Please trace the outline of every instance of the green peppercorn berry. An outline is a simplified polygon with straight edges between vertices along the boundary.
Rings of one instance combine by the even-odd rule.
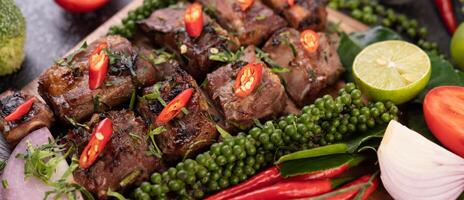
[[[141,188],[143,192],[148,193],[150,192],[151,188],[151,184],[147,182],[143,182],[140,187]]]
[[[233,176],[229,178],[229,181],[231,185],[235,185],[239,183],[240,181],[238,176]]]
[[[386,26],[387,27],[393,26],[392,25],[392,23],[390,19],[386,18],[382,19],[382,25]]]
[[[375,120],[373,118],[369,118],[366,123],[369,128],[371,128],[375,126]]]
[[[391,119],[390,115],[387,113],[383,113],[381,117],[382,120],[386,123],[390,121]]]
[[[177,180],[172,180],[170,181],[169,181],[168,185],[170,190],[173,191],[178,191],[182,189],[182,185],[183,185],[181,181]]]
[[[193,193],[193,195],[196,199],[200,199],[204,197],[205,194],[204,193],[201,189],[195,189]]]
[[[309,106],[304,106],[302,109],[302,113],[306,114],[310,114],[311,112],[311,107]]]
[[[428,33],[427,28],[423,27],[422,26],[419,30],[419,34],[422,38],[423,37],[427,36],[427,31]]]
[[[351,133],[355,132],[356,130],[356,128],[354,124],[348,124],[347,127],[348,132]]]
[[[269,135],[265,133],[261,133],[259,136],[259,139],[258,139],[261,143],[265,144],[269,143]]]
[[[326,140],[322,138],[319,142],[320,145],[323,146],[327,145],[327,144]]]
[[[139,198],[139,199],[144,200],[151,200],[150,196],[148,196],[150,195],[146,193],[142,193]]]
[[[314,103],[318,109],[324,109],[324,100],[321,98],[317,98],[319,99],[316,99]],[[314,116],[314,113],[313,114]]]
[[[358,122],[362,124],[366,123],[367,121],[367,117],[364,115],[359,115],[358,118]]]
[[[218,156],[217,156],[215,160],[216,160],[216,162],[219,166],[223,166],[223,165],[227,164],[227,160],[225,156],[220,155]]]
[[[229,145],[225,145],[225,143],[221,148],[221,154],[227,156],[227,155],[231,155],[232,154],[232,150],[230,146]]]
[[[247,157],[245,162],[247,166],[251,166],[250,167],[254,165],[255,163],[255,158],[251,157]]]
[[[394,10],[390,8],[389,7],[386,11],[387,19],[388,19],[392,22],[395,22],[397,19],[396,14]]]
[[[380,114],[379,110],[375,107],[374,107],[370,109],[370,113],[373,115],[371,116],[378,117]]]
[[[208,184],[208,190],[211,191],[217,191],[219,188],[219,186],[217,182],[215,181],[210,181]]]
[[[361,19],[362,15],[363,15],[362,11],[358,10],[360,9],[356,9],[351,12],[351,16],[352,16],[357,19]]]
[[[367,128],[366,124],[358,124],[358,127],[359,131],[364,132],[368,129]]]
[[[378,110],[380,113],[386,112],[385,111],[385,105],[381,102],[377,102],[376,101],[375,106]]]
[[[360,99],[361,97],[361,91],[357,89],[354,89],[351,93],[351,97],[354,99]]]
[[[172,178],[176,178],[177,173],[177,169],[175,168],[169,168],[167,172],[168,172],[169,176]]]
[[[338,132],[342,133],[340,134],[345,134],[348,130],[346,125],[340,125],[338,128]]]
[[[153,196],[158,196],[162,194],[163,193],[161,185],[157,184],[153,185],[151,188],[151,193],[149,193]]]
[[[150,181],[155,184],[157,184],[161,183],[162,179],[162,177],[160,173],[154,172],[156,173],[153,173],[150,177]]]
[[[245,145],[246,151],[248,155],[252,155],[252,156],[256,154],[256,147],[253,145],[246,145],[246,147]]]
[[[381,5],[375,5],[375,10],[379,15],[383,16],[385,13],[385,7]]]
[[[227,169],[225,170],[224,170],[223,174],[222,172],[223,177],[231,177],[232,175],[232,171]]]
[[[229,181],[227,179],[223,178],[219,180],[218,183],[220,188],[227,188],[229,185]]]

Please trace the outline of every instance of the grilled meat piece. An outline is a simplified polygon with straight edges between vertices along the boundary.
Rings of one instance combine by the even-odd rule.
[[[88,143],[92,133],[92,129],[102,120],[106,117],[112,120],[113,126],[113,133],[110,140],[107,144],[97,160],[87,169],[77,168],[73,173],[75,181],[91,192],[97,195],[99,199],[106,199],[106,193],[110,187],[113,190],[123,190],[132,186],[140,184],[142,180],[147,180],[152,172],[160,170],[163,166],[161,160],[154,156],[149,156],[147,153],[151,144],[147,133],[148,129],[140,117],[136,117],[132,111],[122,110],[120,111],[112,111],[100,114],[95,114],[88,124],[91,129],[78,128],[70,131],[65,139],[77,145],[79,156]],[[131,175],[136,177],[130,178]]]
[[[213,10],[220,25],[229,31],[237,35],[242,45],[258,45],[262,43],[275,31],[287,25],[287,22],[282,18],[276,14],[259,0],[255,0],[252,6],[245,11],[241,11],[237,0],[199,0],[204,6],[210,10]]]
[[[175,56],[166,52],[163,50],[156,50],[148,48],[138,48],[138,54],[136,62],[136,77],[135,81],[137,86],[145,87],[153,85],[157,82],[165,80],[165,78],[172,75],[176,73],[176,69],[178,69],[180,65],[174,58]]]
[[[234,92],[234,85],[237,73],[240,71],[241,67],[249,63],[262,63],[255,55],[255,46],[250,46],[245,49],[244,54],[239,62],[226,65],[207,75],[206,83],[204,87],[209,96],[222,111],[227,121],[228,122],[237,126],[242,129],[250,127],[253,123],[254,120],[266,118],[280,114],[284,109],[286,105],[286,94],[278,76],[271,72],[270,68],[264,67],[261,81],[259,85],[251,94],[245,97],[237,97]]]
[[[76,51],[74,57],[70,60],[66,60],[53,65],[40,77],[38,91],[43,98],[62,121],[66,122],[68,118],[72,118],[77,121],[81,122],[90,117],[94,112],[108,110],[129,100],[131,95],[131,91],[135,88],[132,77],[143,72],[142,67],[148,67],[142,64],[140,68],[135,69],[135,64],[137,56],[137,52],[132,48],[131,44],[127,39],[117,36],[109,36],[100,39],[92,43],[84,50],[80,51]],[[88,64],[89,57],[95,49],[101,43],[107,43],[109,50],[110,64],[105,82],[100,88],[94,90],[90,90],[88,84],[89,79]],[[142,82],[152,82],[155,80],[143,80]]]
[[[221,63],[210,59],[209,56],[216,52],[235,51],[240,45],[237,38],[228,34],[226,31],[208,16],[204,13],[204,27],[201,35],[196,38],[191,38],[185,30],[184,20],[184,13],[186,8],[186,4],[179,4],[171,7],[155,11],[148,19],[142,21],[140,25],[143,30],[148,33],[155,43],[168,49],[176,54],[179,59],[185,61],[182,65],[186,71],[190,74],[197,80],[202,81],[207,73],[215,69]]]
[[[327,13],[326,8],[327,0],[295,0],[295,4],[293,6],[289,6],[288,1],[282,0],[263,0],[263,2],[272,8],[278,13],[283,15],[288,22],[289,22],[290,26],[296,29],[301,30],[309,29],[317,31],[322,31],[325,29],[327,22]]]
[[[24,137],[33,131],[43,127],[50,127],[54,120],[52,111],[48,107],[47,105],[42,102],[37,98],[29,112],[20,119],[12,122],[8,122],[3,119],[15,110],[15,109],[33,96],[20,92],[7,91],[0,96],[0,132],[12,148]]]
[[[206,98],[195,82],[193,78],[184,71],[179,69],[177,74],[169,78],[166,81],[160,82],[153,86],[144,89],[143,96],[140,100],[137,107],[138,111],[146,121],[147,123],[152,124],[152,128],[163,126],[167,130],[156,137],[157,143],[163,154],[163,158],[170,162],[174,162],[186,156],[193,155],[197,152],[213,143],[217,137],[217,132],[214,121],[214,116],[209,113],[210,107]],[[189,88],[195,89],[186,107],[188,114],[182,112],[176,117],[166,124],[158,124],[154,121],[164,107],[154,96],[158,96],[168,103],[180,93]]]
[[[320,45],[316,52],[312,53],[308,53],[300,43],[300,32],[291,28],[286,28],[275,33],[264,46],[263,50],[269,54],[269,57],[282,67],[289,69],[291,71],[284,73],[279,73],[279,75],[284,81],[286,85],[286,90],[289,95],[298,105],[302,106],[315,99],[322,89],[334,83],[342,73],[343,69],[337,53],[335,45],[330,42],[329,36],[324,33],[318,33],[320,37],[319,41]],[[295,48],[295,53],[291,48]]]

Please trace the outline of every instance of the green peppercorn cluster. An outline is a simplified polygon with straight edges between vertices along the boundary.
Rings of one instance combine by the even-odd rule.
[[[380,102],[366,104],[362,100],[361,93],[353,83],[349,83],[339,91],[339,96],[335,98],[327,95],[315,100],[314,104],[304,107],[300,115],[289,115],[274,121],[268,121],[263,125],[256,126],[249,130],[248,134],[240,133],[234,137],[212,145],[209,151],[197,155],[195,159],[187,159],[164,172],[152,174],[149,182],[145,182],[133,191],[133,197],[138,200],[155,199],[165,199],[171,195],[185,199],[200,199],[204,196],[237,184],[256,174],[257,171],[272,164],[274,160],[283,155],[296,151],[339,142],[353,134],[365,131],[374,126],[387,123],[392,119],[397,118],[398,108],[391,102],[384,103]]]
[[[387,8],[379,3],[378,0],[331,0],[328,5],[330,8],[336,9],[351,10],[347,13],[352,17],[370,25],[381,24],[384,26],[389,27],[401,33],[406,34],[410,38],[418,45],[422,48],[431,52],[437,54],[439,53],[438,46],[436,42],[431,42],[427,41],[426,37],[428,33],[427,28],[420,26],[417,20],[413,19],[409,19],[406,15],[397,13],[391,8]]]
[[[129,38],[133,37],[136,29],[136,22],[145,19],[150,16],[153,11],[160,8],[166,7],[177,2],[177,0],[144,0],[142,5],[136,8],[135,10],[129,11],[126,17],[122,19],[122,25],[117,25],[110,27],[108,34],[111,35],[120,35],[124,37]]]

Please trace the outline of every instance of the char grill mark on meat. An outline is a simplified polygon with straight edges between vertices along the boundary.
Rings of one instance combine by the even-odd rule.
[[[160,159],[154,156],[148,156],[150,142],[147,133],[148,129],[140,117],[136,117],[132,111],[122,110],[120,111],[112,111],[105,113],[94,115],[88,124],[92,129],[102,120],[106,117],[112,120],[113,126],[113,133],[110,140],[99,157],[90,168],[86,169],[77,168],[73,173],[75,181],[91,192],[97,195],[99,199],[106,199],[106,193],[110,187],[113,190],[123,190],[140,183],[149,178],[150,174],[161,169],[163,165]],[[79,156],[87,144],[92,134],[92,130],[86,130],[82,128],[78,128],[70,131],[65,140],[71,141],[77,144]],[[131,182],[127,186],[121,187],[120,182],[133,173],[137,173],[136,170],[140,174]]]
[[[233,89],[237,74],[243,66],[249,63],[262,63],[255,55],[255,46],[250,46],[245,49],[244,54],[240,61],[234,64],[229,64],[224,66],[209,74],[208,74],[204,88],[209,96],[222,111],[227,121],[239,128],[246,128],[250,127],[255,119],[263,119],[278,115],[279,114],[284,111],[286,104],[286,97],[285,90],[278,76],[271,72],[271,70],[266,66],[264,67],[261,81],[259,84],[251,94],[243,98],[235,96]]]
[[[318,33],[320,37],[319,41],[320,45],[317,51],[313,53],[308,53],[300,43],[300,32],[291,28],[286,28],[275,33],[264,46],[263,50],[268,53],[270,58],[274,60],[279,65],[290,70],[288,73],[280,73],[279,75],[284,81],[286,85],[286,90],[289,95],[298,105],[302,106],[315,99],[321,90],[334,83],[344,71],[340,61],[334,44],[330,40],[329,36],[324,33]],[[296,48],[296,55],[294,55],[290,45]]]
[[[12,148],[24,137],[33,131],[43,127],[50,127],[54,120],[53,116],[53,112],[49,109],[47,105],[42,102],[37,98],[29,112],[20,119],[12,122],[7,122],[4,118],[13,112],[19,106],[29,99],[34,96],[19,92],[8,91],[0,95],[0,132]]]
[[[157,82],[165,80],[165,78],[171,76],[176,73],[176,69],[178,69],[180,65],[176,60],[174,60],[173,56],[165,52],[160,50],[156,50],[149,48],[142,47],[138,49],[138,56],[136,62],[136,77],[135,82],[137,86],[144,87],[151,86]]]
[[[327,22],[327,13],[326,8],[327,0],[296,0],[294,5],[290,7],[286,0],[263,0],[263,2],[285,17],[288,22],[289,22],[290,26],[296,29],[301,30],[309,29],[317,31],[322,31],[325,29]]]
[[[154,121],[164,107],[157,99],[146,99],[142,98],[139,102],[137,107],[138,111],[146,121],[147,123],[152,124],[153,128],[163,126],[167,130],[156,137],[157,143],[163,154],[163,158],[169,162],[173,162],[177,161],[185,156],[191,156],[196,154],[197,152],[213,143],[217,137],[217,132],[214,121],[214,115],[209,113],[211,108],[208,103],[208,101],[197,85],[194,79],[183,70],[178,69],[176,74],[172,76],[165,81],[158,83],[160,96],[167,104],[180,93],[189,88],[195,89],[186,107],[188,114],[182,112],[172,120],[165,124],[158,124]],[[147,95],[152,94],[156,86],[152,86],[144,89],[143,95]]]
[[[153,13],[148,19],[144,20],[140,23],[141,28],[153,39],[155,43],[161,46],[164,46],[172,52],[174,52],[178,58],[184,62],[182,65],[186,71],[194,77],[197,81],[202,81],[207,73],[215,69],[220,63],[217,61],[210,60],[209,57],[214,51],[223,52],[227,50],[234,51],[240,46],[237,38],[228,34],[226,31],[208,16],[204,13],[204,26],[202,34],[196,38],[191,38],[185,30],[184,19],[184,12],[186,8],[186,4],[179,4],[175,6],[158,10]]]
[[[136,68],[135,63],[139,60],[137,52],[132,48],[131,44],[127,39],[117,36],[110,36],[100,39],[90,44],[85,50],[78,53],[73,57],[72,61],[68,61],[68,64],[55,64],[46,71],[39,79],[39,85],[38,90],[40,94],[52,109],[57,117],[66,123],[68,118],[72,118],[77,121],[81,122],[90,117],[94,112],[108,110],[121,104],[128,101],[135,86],[133,78],[136,74],[144,71],[144,67],[152,67],[148,65],[141,65]],[[88,70],[89,66],[88,62],[89,58],[92,53],[100,43],[108,43],[110,62],[108,72],[104,84],[95,90],[90,90],[88,84],[89,74]],[[153,82],[153,80],[142,80],[146,82]]]
[[[242,45],[260,45],[275,31],[287,25],[287,22],[282,18],[276,14],[259,0],[255,0],[252,6],[245,11],[241,11],[237,0],[199,0],[200,3],[214,11],[216,17],[220,25],[221,25],[230,32],[236,34]]]

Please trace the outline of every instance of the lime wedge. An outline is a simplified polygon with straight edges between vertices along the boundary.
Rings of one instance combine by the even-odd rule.
[[[356,82],[364,93],[373,100],[378,101],[385,101],[389,100],[397,104],[402,104],[412,99],[425,88],[430,78],[431,72],[431,63],[427,54],[418,47],[413,44],[403,41],[391,40],[372,44],[359,53],[355,59],[353,65],[353,71]]]

